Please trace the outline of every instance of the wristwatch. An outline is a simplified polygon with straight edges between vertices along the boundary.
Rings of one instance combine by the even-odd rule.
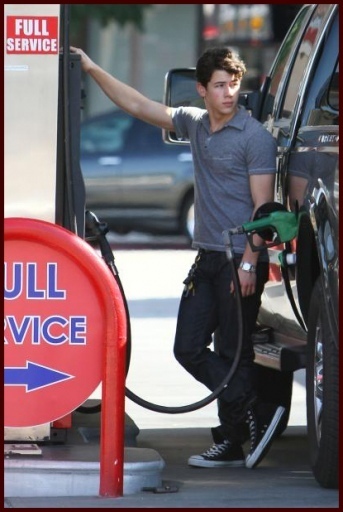
[[[245,271],[246,272],[251,273],[255,273],[256,271],[256,267],[252,264],[248,262],[241,261],[239,268]]]

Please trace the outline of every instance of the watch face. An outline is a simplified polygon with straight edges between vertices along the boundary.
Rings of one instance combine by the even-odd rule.
[[[250,272],[254,270],[254,266],[251,264],[247,262],[242,262],[240,266],[244,271]]]

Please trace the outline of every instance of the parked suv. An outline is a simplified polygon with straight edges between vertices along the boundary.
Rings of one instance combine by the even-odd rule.
[[[338,4],[306,4],[300,10],[281,45],[270,72],[259,91],[241,94],[241,101],[252,114],[264,124],[277,140],[277,173],[275,201],[298,215],[297,238],[269,249],[271,264],[270,279],[265,288],[254,341],[256,370],[260,394],[266,398],[282,404],[290,411],[294,371],[306,367],[306,392],[307,422],[311,464],[315,478],[322,487],[338,488],[338,398],[339,394],[338,315],[338,216],[339,212],[338,197],[339,176],[338,161],[339,78],[338,47]],[[196,91],[194,69],[171,70],[166,79],[165,102],[170,105],[197,105],[199,101]],[[164,138],[168,143],[186,142],[177,140],[174,133],[164,132]],[[287,426],[287,416],[280,432]]]

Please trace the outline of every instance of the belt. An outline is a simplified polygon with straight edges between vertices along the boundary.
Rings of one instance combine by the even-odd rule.
[[[210,254],[219,254],[225,252],[223,251],[210,250],[201,248],[197,251],[201,254],[203,253]]]
[[[200,256],[203,254],[208,254],[206,255],[214,254],[221,255],[225,255],[225,251],[218,251],[201,248],[201,249],[198,250],[198,255]],[[235,260],[238,262],[240,262],[242,257],[242,254],[237,254],[234,256],[234,260]]]

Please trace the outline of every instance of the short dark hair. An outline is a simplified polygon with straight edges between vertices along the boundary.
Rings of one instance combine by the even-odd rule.
[[[215,70],[223,70],[229,73],[237,76],[241,80],[246,72],[246,67],[244,63],[237,54],[228,48],[219,47],[221,48],[213,48],[207,49],[199,59],[196,66],[196,78],[205,88],[211,79],[212,75]]]

